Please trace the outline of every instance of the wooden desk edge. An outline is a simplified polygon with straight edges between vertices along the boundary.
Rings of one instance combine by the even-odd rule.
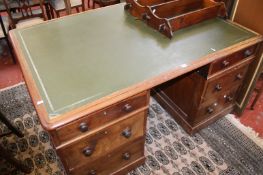
[[[72,121],[80,118],[93,112],[137,94],[141,92],[146,91],[156,86],[179,76],[203,66],[209,64],[209,63],[227,55],[238,50],[263,41],[263,37],[260,35],[251,38],[231,46],[207,55],[203,57],[197,59],[188,66],[183,68],[178,67],[174,69],[161,74],[157,76],[126,88],[115,92],[104,97],[94,101],[88,104],[84,105],[64,114],[51,118],[49,118],[48,114],[45,108],[43,103],[38,106],[38,101],[42,101],[42,99],[36,85],[35,81],[34,81],[28,64],[25,59],[18,41],[13,31],[9,31],[9,36],[16,56],[22,70],[25,82],[29,90],[30,95],[42,125],[46,130],[53,130]]]

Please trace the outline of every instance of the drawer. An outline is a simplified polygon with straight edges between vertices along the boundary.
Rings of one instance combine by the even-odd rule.
[[[234,67],[231,71],[231,72],[223,74],[212,79],[208,80],[207,87],[203,96],[203,102],[204,102],[210,99],[215,98],[220,94],[223,92],[228,91],[231,89],[236,88],[241,85],[245,76],[248,66],[244,65],[246,66],[238,67]]]
[[[69,174],[76,175],[108,175],[138,160],[139,159],[144,159],[144,138],[141,138],[133,142],[129,142],[129,143],[111,152],[95,161],[88,164],[82,165],[84,166],[76,167],[71,169]]]
[[[144,136],[145,132],[147,110],[144,110],[136,114],[120,121],[114,124],[104,128],[96,132],[92,133],[92,134],[77,141],[68,146],[63,147],[57,150],[58,154],[63,160],[66,164],[66,166],[70,169],[79,165],[84,164],[90,163],[103,156],[122,145],[127,143],[137,138]]]
[[[234,89],[234,90],[223,92],[225,93],[220,93],[220,95],[215,99],[211,102],[205,104],[201,106],[199,110],[198,109],[197,114],[193,122],[195,124],[205,120],[206,119],[218,114],[224,109],[234,104],[235,98],[236,100],[237,89]]]
[[[57,143],[56,146],[64,142],[91,131],[108,123],[116,119],[126,115],[130,113],[148,105],[148,94],[147,92],[143,92],[119,103],[113,105],[109,107],[94,113],[86,116],[76,121],[56,129],[55,134],[53,134]]]
[[[254,45],[247,48],[234,53],[222,58],[219,60],[212,63],[211,64],[211,69],[209,74],[211,75],[217,72],[221,71],[234,65],[240,61],[247,58],[255,53],[256,47],[256,45]]]

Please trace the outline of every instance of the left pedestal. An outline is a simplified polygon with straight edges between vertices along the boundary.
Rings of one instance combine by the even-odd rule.
[[[143,92],[136,95],[90,114],[63,126],[50,131],[57,152],[68,174],[73,174],[80,175],[84,174],[91,175],[101,174],[105,175],[112,174],[123,174],[127,173],[138,166],[144,163],[145,159],[144,154],[144,146],[146,127],[146,122],[149,100],[149,92]]]

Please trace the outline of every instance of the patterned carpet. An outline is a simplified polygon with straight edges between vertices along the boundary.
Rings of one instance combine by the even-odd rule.
[[[263,175],[263,151],[228,121],[227,119],[223,118],[193,136],[189,136],[160,106],[154,99],[151,99],[151,103],[147,123],[147,134],[145,150],[147,159],[145,164],[129,173],[131,175],[203,175]],[[14,153],[15,157],[23,161],[31,167],[31,175],[55,175],[64,174],[63,168],[50,142],[48,134],[41,126],[24,84],[12,88],[0,91],[0,110],[21,130],[25,133],[25,137],[21,138],[11,135],[0,139],[0,143],[5,147]],[[0,159],[0,175],[15,168]],[[0,133],[7,132],[7,128],[0,124]],[[12,174],[23,174],[18,171],[13,171]]]

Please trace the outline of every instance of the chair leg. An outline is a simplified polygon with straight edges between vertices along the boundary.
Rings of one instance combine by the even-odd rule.
[[[61,17],[60,16],[59,12],[57,11],[55,11],[57,18]]]
[[[88,8],[90,8],[90,0],[87,1]]]
[[[7,32],[4,25],[1,15],[0,16],[0,24],[2,31],[4,35],[4,37],[6,41],[9,48],[10,53],[14,64],[16,63],[15,57],[13,53],[13,50],[8,38]]]
[[[93,4],[92,8],[95,9],[95,2],[93,0]]]
[[[50,8],[50,14],[52,19],[56,18],[55,17],[54,12],[54,10],[51,6]]]
[[[85,10],[85,3],[83,2],[81,6],[82,8],[83,13]]]
[[[13,157],[11,152],[5,149],[0,145],[0,157],[2,157],[8,162],[13,165],[18,169],[25,173],[29,173],[31,172],[29,167],[22,163],[20,161]]]
[[[0,121],[1,121],[15,134],[19,137],[23,137],[24,136],[22,132],[20,131],[11,123],[10,122],[0,111]]]
[[[6,36],[6,41],[9,48],[9,51],[11,55],[13,63],[16,64],[15,54],[14,56],[14,54],[12,45],[10,43],[8,38]]]
[[[51,18],[51,14],[50,10],[49,5],[48,3],[45,3],[45,9],[48,20],[52,19]]]
[[[78,13],[80,12],[79,7],[76,7],[77,14]]]
[[[250,110],[254,110],[254,108],[263,91],[263,87],[259,88],[261,89],[257,89],[255,90],[257,93],[254,100],[253,101],[250,108],[252,109]]]

